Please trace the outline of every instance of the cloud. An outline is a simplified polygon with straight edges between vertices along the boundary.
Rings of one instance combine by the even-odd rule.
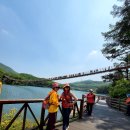
[[[108,64],[112,64],[114,63],[110,61],[106,58],[105,58],[100,50],[93,50],[87,55],[86,59],[86,63],[87,63],[91,64],[91,68],[93,64],[93,66],[99,66],[99,67],[103,66],[107,66]]]
[[[0,34],[5,37],[12,38],[14,39],[14,36],[11,32],[4,28],[0,28]]]
[[[6,29],[2,28],[0,31],[1,33],[5,35],[9,35],[9,33]]]
[[[98,53],[98,51],[96,50],[92,50],[88,55],[89,57],[93,57],[97,55]]]
[[[102,59],[104,58],[101,52],[102,51],[96,50],[92,50],[87,56],[87,61],[90,60],[88,61],[95,59],[99,59],[97,60]]]

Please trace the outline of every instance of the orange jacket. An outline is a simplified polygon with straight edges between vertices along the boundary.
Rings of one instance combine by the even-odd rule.
[[[63,92],[60,97],[60,98],[62,101],[62,107],[65,108],[72,108],[74,104],[73,100],[76,101],[78,100],[76,96],[75,98],[75,95],[74,95],[70,92],[67,93]]]
[[[48,111],[50,113],[54,113],[58,111],[59,103],[59,96],[57,92],[53,90],[47,95],[49,95],[50,93],[49,102],[50,105]]]
[[[71,107],[72,99],[72,94],[71,96],[70,92],[66,94],[63,92],[61,96],[62,102],[62,106],[63,108],[67,108]]]
[[[125,101],[126,104],[130,104],[130,97],[128,97]]]

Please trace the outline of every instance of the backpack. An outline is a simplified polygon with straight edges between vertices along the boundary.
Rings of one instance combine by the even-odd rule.
[[[50,103],[49,105],[49,101],[51,93],[50,92],[42,103],[42,108],[47,109],[49,109]]]
[[[42,104],[42,106],[44,109],[48,109],[49,107],[49,101],[48,100],[44,100]]]

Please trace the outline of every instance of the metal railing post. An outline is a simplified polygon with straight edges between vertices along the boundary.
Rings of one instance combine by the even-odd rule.
[[[45,125],[44,117],[45,119],[45,110],[42,106],[41,110],[41,114],[40,123],[40,130],[43,130],[43,126]]]
[[[23,120],[22,130],[25,130],[25,124],[26,120],[27,108],[27,103],[25,103],[24,113]]]
[[[82,119],[83,111],[84,99],[84,95],[82,95],[82,98],[80,102],[80,110],[79,119]]]
[[[3,104],[0,104],[0,123],[1,125],[2,115]]]

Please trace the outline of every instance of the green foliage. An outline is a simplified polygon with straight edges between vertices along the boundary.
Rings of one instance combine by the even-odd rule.
[[[101,86],[96,89],[96,93],[99,94],[108,94],[109,92],[109,86],[108,85],[106,86]]]
[[[129,25],[130,17],[130,4],[129,0],[123,0],[124,2],[122,6],[120,6],[114,5],[113,7],[113,11],[111,13],[114,17],[118,17],[119,20],[118,21],[115,25],[109,25],[110,30],[107,32],[101,34],[105,37],[106,42],[103,46],[102,52],[106,58],[110,59],[114,59],[118,57],[126,52],[128,52],[130,47],[130,23]]]
[[[3,114],[2,118],[2,122],[0,126],[0,130],[5,130],[5,128],[13,118],[14,117],[16,113],[16,109],[12,109],[8,112],[10,113],[7,113]],[[22,128],[23,120],[22,115],[20,115],[16,118],[15,122],[11,125],[10,130],[20,130]],[[26,120],[26,126],[25,126],[27,129],[32,128],[37,125],[36,124],[36,123],[33,122],[29,120]]]
[[[30,79],[31,80],[35,79],[34,80],[38,79],[38,78],[30,74],[22,73],[21,74],[20,72],[19,77],[22,77],[20,78],[24,80],[28,79],[29,80]]]
[[[22,73],[18,73],[14,71],[14,70],[9,67],[5,65],[0,63],[0,79],[4,80],[2,82],[5,84],[16,85],[31,86],[35,86],[42,87],[47,86],[49,87],[52,83],[52,81],[50,80],[48,80],[44,78],[39,78],[34,76],[30,74]]]
[[[51,87],[51,85],[53,81],[42,78],[38,78],[32,75],[24,73],[18,73],[14,71],[11,71],[13,70],[9,67],[2,64],[2,66],[4,67],[0,68],[0,77],[3,78],[1,77],[5,76],[6,80],[3,80],[3,83],[7,84],[16,85],[30,86],[45,87],[43,86]],[[86,81],[76,82],[69,84],[73,87],[71,88],[77,90],[87,91],[91,88],[95,90],[97,87],[102,86],[108,84],[101,81],[97,81],[87,80]],[[60,84],[60,88],[64,87],[62,86],[64,85]],[[11,70],[7,72],[6,69],[7,71],[7,67],[8,68],[8,70]]]
[[[111,29],[107,32],[102,33],[102,34],[104,37],[106,42],[103,46],[102,52],[105,57],[112,60],[115,59],[119,59],[117,60],[123,61],[123,64],[128,64],[130,60],[130,56],[129,52],[130,46],[130,23],[129,25],[130,17],[130,4],[129,0],[120,0],[124,2],[123,3],[121,6],[114,5],[113,7],[113,11],[111,13],[114,17],[118,17],[118,21],[114,24],[116,25],[109,25],[109,29]],[[104,76],[104,78],[110,81],[113,81],[113,83],[110,88],[109,91],[110,96],[113,97],[121,98],[126,96],[127,95],[125,94],[130,92],[130,85],[129,81],[127,81],[129,78],[129,69],[127,68],[114,73],[109,75]],[[126,80],[122,79],[124,78],[128,79]],[[120,66],[122,63],[119,64],[119,65]]]
[[[100,81],[84,80],[86,81],[75,82],[70,84],[73,90],[74,89],[79,90],[88,91],[90,89],[96,90],[97,88],[102,86],[106,86],[110,83],[107,83]]]
[[[0,69],[5,71],[7,73],[18,73],[16,72],[11,68],[1,63],[0,64]]]
[[[109,95],[114,98],[122,98],[126,97],[126,94],[129,93],[130,93],[130,81],[122,79],[123,80],[120,80],[116,81],[114,86],[111,85],[110,89],[109,90]]]

